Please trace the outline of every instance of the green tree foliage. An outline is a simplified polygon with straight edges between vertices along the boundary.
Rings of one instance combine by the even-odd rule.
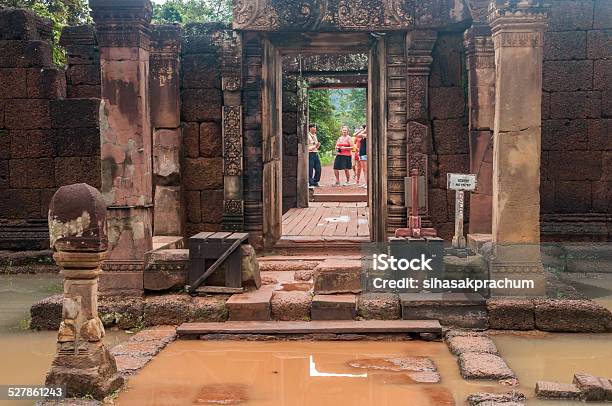
[[[318,89],[309,91],[309,120],[311,124],[316,124],[318,131],[318,138],[322,145],[321,150],[325,152],[333,150],[337,138],[340,134],[342,125],[348,125],[351,132],[356,128],[361,128],[362,125],[366,123],[366,91],[362,88],[351,88],[349,89]]]
[[[223,22],[227,23],[231,22],[232,16],[232,0],[169,0],[162,4],[155,4],[153,12],[153,23],[182,23],[184,24],[198,22]]]
[[[66,25],[75,25],[87,23],[91,21],[87,0],[0,0],[0,6],[23,8],[31,9],[40,16],[50,19],[53,23],[53,36],[52,41],[53,59],[54,63],[60,66],[65,65],[65,53],[59,42],[61,31]]]

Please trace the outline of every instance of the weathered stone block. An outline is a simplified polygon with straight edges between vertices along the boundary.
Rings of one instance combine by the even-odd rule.
[[[67,89],[66,78],[64,71],[57,68],[31,68],[27,70],[27,98],[35,98],[54,99],[65,98]]]
[[[182,235],[182,225],[183,221],[181,207],[181,186],[156,186],[154,200],[154,235]]]
[[[477,393],[469,395],[467,399],[467,404],[470,406],[526,406],[527,397],[523,393],[515,391],[505,393]]]
[[[66,79],[68,84],[73,85],[98,85],[101,83],[101,79],[100,64],[81,64],[79,65],[72,65],[67,69],[66,74]]]
[[[362,318],[367,319],[392,320],[401,319],[401,309],[399,297],[396,293],[367,293],[363,293],[358,296],[357,307],[357,315]]]
[[[580,31],[569,31],[565,32],[545,32],[544,49],[544,61],[557,60],[586,59],[586,32]]]
[[[188,123],[183,123],[182,127],[183,137],[183,147],[184,155],[189,158],[197,158],[199,155],[199,124],[194,122],[190,122]]]
[[[5,127],[9,129],[45,129],[51,127],[50,113],[48,100],[34,99],[23,99],[19,100],[13,100],[5,105]]]
[[[185,205],[186,211],[187,221],[193,223],[201,223],[200,198],[200,191],[184,191],[185,201]]]
[[[356,296],[353,294],[331,295],[327,294],[323,295],[316,294],[312,300],[311,315],[312,320],[351,320],[355,318],[356,314]]]
[[[486,309],[486,304],[484,298],[478,294],[454,293],[405,293],[400,295],[402,310],[402,318],[406,320],[439,320],[442,325],[449,326],[481,329],[487,327],[488,321]]]
[[[189,296],[185,295],[163,295],[159,296],[153,296],[147,297],[144,307],[144,323],[149,326],[160,325],[177,325],[182,323],[188,321],[191,313],[190,300]]]
[[[9,186],[9,161],[7,160],[0,160],[0,189],[7,189]]]
[[[491,298],[487,300],[487,307],[489,319],[489,329],[512,330],[533,330],[535,327],[535,306],[532,300],[517,298]]]
[[[99,118],[100,99],[64,99],[51,102],[51,115],[54,128],[73,128],[90,127],[95,128],[99,127]]]
[[[593,29],[607,29],[612,28],[612,3],[606,0],[594,0],[594,14]]]
[[[446,154],[467,154],[469,150],[468,144],[469,138],[467,135],[467,124],[464,119],[451,119],[447,120],[433,120],[433,139],[436,153],[443,155]]]
[[[586,401],[592,401],[599,402],[605,400],[605,390],[599,378],[589,374],[585,373],[577,373],[574,375],[573,384],[576,385],[580,390],[581,394],[581,398]]]
[[[593,20],[593,2],[589,0],[564,0],[566,1],[555,2],[554,6],[550,8],[549,17],[549,31],[555,31],[588,30],[592,28]]]
[[[100,57],[99,54],[99,50],[96,45],[91,44],[85,44],[81,45],[66,45],[67,59],[68,65],[84,65],[99,64]],[[64,30],[71,28],[75,27],[65,27]],[[94,29],[90,26],[89,26],[92,30]]]
[[[469,154],[454,154],[452,155],[437,155],[437,169],[439,174],[437,186],[441,189],[446,189],[447,177],[447,173],[469,173]]]
[[[0,40],[0,68],[9,67],[49,67],[52,62],[50,44],[45,41],[20,41],[22,40],[8,41]]]
[[[594,61],[594,66],[593,89],[596,90],[608,90],[612,89],[612,59],[607,59],[605,60],[598,60]]]
[[[608,59],[612,53],[612,30],[595,30],[587,32],[587,57],[590,59]]]
[[[359,293],[361,290],[361,261],[357,260],[325,260],[315,268],[314,277],[314,290],[315,294],[352,293]]]
[[[0,86],[3,90],[0,98],[4,99],[27,98],[26,74],[26,70],[22,68],[0,68]]]
[[[98,187],[101,183],[100,158],[95,156],[93,157],[61,157],[55,159],[55,182],[57,186],[67,185],[75,183],[86,183],[94,187]]]
[[[182,65],[182,84],[183,88],[204,89],[221,89],[220,66],[220,62],[217,54],[210,53],[204,54],[190,54],[184,55],[181,61]]]
[[[232,295],[226,303],[229,313],[229,320],[242,321],[253,321],[270,320],[271,308],[270,302],[273,292],[274,285],[263,285],[260,289]]]
[[[202,221],[208,223],[220,223],[222,219],[223,213],[223,190],[208,190],[201,192],[201,198],[200,196],[201,205],[200,209]]]
[[[98,299],[98,310],[100,318],[106,328],[116,326],[122,329],[129,329],[142,326],[144,306],[144,300],[140,297],[127,297],[105,296]]]
[[[199,158],[195,159],[191,158],[186,158],[184,161],[184,173],[183,180],[186,190],[200,190],[221,189],[223,186],[223,163],[221,158]]]
[[[9,166],[10,174],[10,186],[16,188],[47,188],[55,186],[54,166],[52,158],[39,158],[29,159],[16,159],[10,160]]]
[[[0,195],[0,217],[4,218],[13,219],[36,218],[40,218],[41,207],[40,206],[40,190],[24,189],[5,189]]]
[[[200,124],[199,135],[199,155],[203,157],[221,157],[223,152],[221,127],[218,123],[210,122],[205,122]]]
[[[50,21],[40,17],[30,10],[19,8],[5,8],[0,11],[0,40],[33,40],[46,39],[48,34],[51,30]]]
[[[551,93],[550,110],[551,108],[551,118],[600,118],[602,109],[601,102],[602,96],[600,92],[596,91],[581,91],[577,92],[557,92]]]
[[[294,320],[310,320],[310,312],[311,304],[313,299],[312,294],[308,291],[275,291],[272,296],[271,301],[271,311],[272,319],[285,321]]]
[[[543,66],[543,90],[552,92],[557,91],[581,91],[591,90],[593,85],[593,61],[589,60],[581,60],[579,61],[544,61]]]
[[[69,85],[71,86],[67,86],[67,90],[66,93],[68,98],[75,99],[100,98],[101,92],[101,85],[81,85],[75,86]]]
[[[85,156],[89,156],[96,157],[100,156],[100,132],[98,128],[71,128],[69,129],[59,129],[54,131],[53,144],[54,142],[54,152],[56,157]]]
[[[463,89],[460,87],[442,87],[430,89],[430,117],[433,119],[438,119],[459,118],[464,115],[465,105],[465,101]]]
[[[593,210],[597,212],[612,212],[612,182],[592,182],[592,192]]]
[[[60,323],[63,319],[62,317],[63,295],[61,294],[50,296],[33,304],[30,309],[30,315],[31,319],[30,324],[30,328],[38,330],[58,330]]]
[[[587,149],[588,140],[587,133],[590,120],[581,119],[569,120],[544,120],[542,123],[542,150],[551,151],[583,150]]]
[[[225,304],[228,298],[228,295],[213,295],[211,296],[195,297],[192,301],[192,312],[190,318],[191,321],[196,322],[226,322],[229,316],[229,312]]]
[[[11,139],[10,148],[11,158],[37,158],[52,157],[54,153],[53,139],[51,130],[10,130]]]
[[[181,129],[156,129],[153,133],[153,172],[156,185],[175,185],[180,182],[181,170]]]
[[[572,332],[605,332],[612,330],[612,313],[605,308],[589,300],[574,300],[548,299],[548,300],[535,300],[535,320],[536,328],[545,331]]]
[[[181,112],[183,121],[220,121],[221,117],[222,95],[220,90],[214,89],[186,89],[181,92],[182,102]]]
[[[602,171],[602,156],[600,151],[563,151],[555,154],[555,158],[551,163],[550,169],[555,179],[562,180],[600,180]]]
[[[451,353],[457,356],[470,352],[479,353],[498,354],[498,351],[493,341],[488,336],[476,336],[466,335],[464,336],[459,335],[448,338],[447,345]]]
[[[496,380],[516,378],[514,372],[510,369],[502,358],[496,355],[487,353],[466,352],[461,354],[458,358],[458,363],[462,377],[466,379],[477,379]]]
[[[579,389],[576,385],[572,384],[565,384],[561,383],[551,382],[537,381],[535,388],[536,397],[540,398],[549,399],[579,399],[581,393]]]
[[[591,195],[591,183],[584,181],[555,181],[555,210],[558,212],[567,213],[586,212],[590,211],[592,198]]]

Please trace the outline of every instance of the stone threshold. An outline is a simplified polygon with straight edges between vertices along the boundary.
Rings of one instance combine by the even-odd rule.
[[[207,334],[323,334],[327,333],[336,334],[396,333],[442,333],[442,328],[438,320],[334,320],[332,321],[253,321],[197,323],[184,323],[177,328],[177,335],[182,338]]]

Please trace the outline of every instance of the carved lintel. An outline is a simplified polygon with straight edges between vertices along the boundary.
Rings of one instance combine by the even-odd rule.
[[[491,31],[488,25],[471,26],[464,34],[464,43],[466,51],[466,64],[468,69],[491,68],[495,68],[495,59],[493,41],[491,34]]]
[[[157,25],[153,26],[151,34],[151,41],[150,45],[151,57],[176,59],[179,55],[181,50],[181,41],[180,37],[181,33],[181,27],[177,24],[168,24],[166,25]]]

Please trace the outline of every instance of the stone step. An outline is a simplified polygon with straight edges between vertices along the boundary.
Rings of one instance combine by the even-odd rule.
[[[438,321],[432,320],[351,320],[348,321],[257,321],[194,323],[184,323],[177,328],[177,333],[180,338],[185,338],[207,334],[308,334],[331,333],[336,334],[401,333],[442,333],[442,327]]]
[[[319,255],[323,254],[332,255],[337,255],[341,254],[348,255],[357,255],[362,252],[363,244],[371,242],[369,237],[343,237],[331,236],[327,237],[323,236],[319,237],[301,236],[284,236],[274,245],[274,253],[280,255],[290,256]]]
[[[402,309],[402,318],[406,320],[439,320],[442,325],[456,327],[483,329],[487,328],[488,321],[487,316],[486,300],[480,295],[476,293],[404,293],[399,295]]]
[[[343,294],[341,295],[315,295],[312,302],[311,309],[311,320],[355,320],[357,304],[356,295],[352,294]]]
[[[258,289],[238,294],[234,294],[226,301],[226,306],[229,312],[229,321],[259,321],[270,320],[271,310],[270,302],[275,285],[265,285]]]
[[[358,194],[352,194],[330,193],[314,193],[312,201],[317,202],[368,202],[368,195],[364,193]]]
[[[360,293],[361,289],[362,262],[359,260],[329,259],[320,263],[314,270],[314,294]]]

